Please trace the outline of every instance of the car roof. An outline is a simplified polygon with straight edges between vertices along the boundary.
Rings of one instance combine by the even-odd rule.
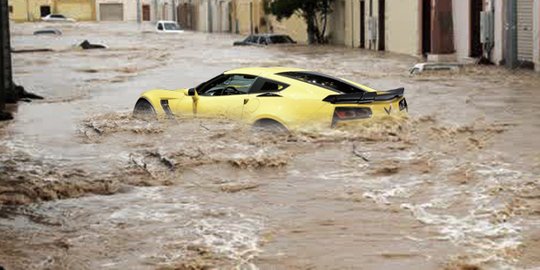
[[[234,69],[224,72],[224,74],[240,74],[256,76],[262,76],[277,75],[284,72],[308,72],[312,73],[313,71],[298,68],[284,67],[249,67],[245,68]],[[335,78],[351,84],[352,84],[361,88],[366,91],[371,92],[376,92],[377,90],[367,86],[351,81],[339,78]]]
[[[284,72],[293,72],[308,71],[306,70],[297,68],[283,67],[249,67],[247,68],[243,68],[235,69],[224,72],[226,74],[241,74],[258,76],[265,75],[273,75]]]
[[[267,33],[263,33],[259,34],[253,34],[249,36],[265,37],[283,36],[288,36],[287,34],[283,34]]]
[[[168,21],[163,20],[156,22],[159,23],[175,23],[175,24],[178,22],[172,21]]]

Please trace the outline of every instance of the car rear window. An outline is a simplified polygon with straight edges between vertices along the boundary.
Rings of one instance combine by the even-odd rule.
[[[287,77],[318,86],[337,92],[347,94],[352,93],[365,92],[365,90],[355,86],[340,79],[325,75],[317,73],[311,72],[285,72],[277,74],[279,75]]]

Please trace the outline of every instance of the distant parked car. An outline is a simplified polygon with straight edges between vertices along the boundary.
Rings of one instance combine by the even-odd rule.
[[[166,33],[180,33],[184,32],[181,28],[177,22],[171,21],[158,21],[156,25],[156,30],[157,32]]]
[[[290,36],[281,34],[255,34],[247,37],[245,40],[241,41],[234,42],[233,46],[239,46],[260,45],[284,44],[295,44],[296,42]]]
[[[42,21],[51,22],[75,22],[76,20],[72,18],[68,18],[63,15],[59,14],[50,14],[42,18]]]

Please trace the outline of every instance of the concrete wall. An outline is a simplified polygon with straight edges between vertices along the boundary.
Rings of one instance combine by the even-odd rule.
[[[417,55],[420,50],[419,45],[421,31],[419,27],[419,20],[418,22],[420,8],[418,0],[402,0],[398,1],[386,0],[386,50],[388,51],[412,55]],[[461,0],[456,0],[459,1],[465,1]]]
[[[96,10],[96,19],[97,21],[101,21],[100,14],[100,4],[123,4],[123,11],[124,21],[136,21],[137,19],[137,12],[136,1],[131,0],[96,0],[95,8]]]
[[[300,16],[294,15],[288,19],[284,19],[281,21],[277,21],[275,17],[271,16],[269,18],[269,24],[273,30],[274,33],[285,34],[290,35],[295,41],[306,44],[308,40],[307,35],[307,26],[304,20]]]
[[[469,58],[470,52],[470,11],[470,2],[461,0],[453,0],[453,16],[454,38],[455,49],[457,58],[460,62],[464,61]]]
[[[79,21],[96,21],[96,15],[95,0],[63,0],[56,2],[56,12],[65,15],[66,17],[73,18]]]
[[[350,27],[350,15],[347,11],[347,6],[351,6],[351,1],[341,0],[335,0],[333,8],[333,12],[330,17],[328,24],[329,28],[330,41],[332,44],[343,45],[347,43],[346,39],[351,39],[350,35],[350,31],[348,31],[347,27]]]
[[[494,38],[495,44],[491,56],[491,60],[496,64],[501,64],[504,58],[504,33],[505,9],[504,0],[491,0],[490,6],[494,9],[494,18],[495,22],[494,29]]]
[[[55,1],[51,0],[30,0],[26,1],[20,0],[9,0],[8,4],[13,7],[13,12],[10,16],[11,19],[15,21],[41,21],[40,8],[43,5],[47,5],[51,7],[51,11],[54,12],[56,8]]]

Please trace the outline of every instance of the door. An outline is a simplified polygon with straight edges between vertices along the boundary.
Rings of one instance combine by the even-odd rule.
[[[288,87],[286,84],[279,82],[259,77],[251,88],[249,93],[244,99],[244,106],[242,114],[242,119],[249,122],[258,117],[257,116],[256,112],[261,107],[261,103],[266,108],[277,108],[283,104],[281,95],[278,93],[280,92]]]
[[[533,8],[533,0],[517,0],[517,38],[518,60],[520,62],[523,64],[528,64],[533,62]]]
[[[143,21],[149,21],[151,20],[150,15],[150,5],[143,5],[142,8],[142,17]]]
[[[471,0],[470,3],[470,56],[477,58],[482,56],[482,44],[480,38],[480,28],[481,13],[483,9],[483,0]]]
[[[385,0],[379,0],[378,3],[379,3],[378,8],[379,12],[378,17],[379,15],[379,27],[378,31],[379,35],[378,39],[378,50],[380,51],[384,51],[385,49]]]
[[[243,107],[249,91],[257,78],[251,75],[235,74],[223,74],[197,87],[196,87],[198,95],[190,98],[184,98],[180,100],[178,104],[174,104],[175,112],[180,115],[194,115],[206,117],[218,117],[237,120],[242,118]]]
[[[122,21],[123,19],[123,4],[100,4],[99,9],[100,7],[100,20],[103,21]]]
[[[422,54],[423,56],[427,56],[431,51],[431,36],[432,28],[431,30],[432,10],[432,0],[423,0],[422,3]]]
[[[40,16],[43,17],[47,16],[47,15],[51,14],[51,7],[47,5],[48,6],[40,6]]]
[[[365,48],[365,1],[361,1],[360,4],[360,48]]]

